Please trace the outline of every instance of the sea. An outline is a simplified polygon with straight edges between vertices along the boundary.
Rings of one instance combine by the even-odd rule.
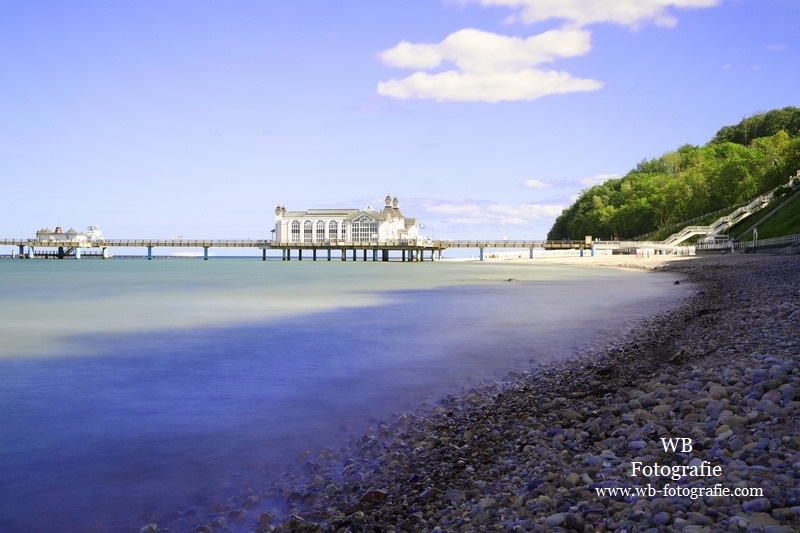
[[[674,305],[688,294],[669,274],[524,261],[348,262],[263,260],[259,258],[51,260],[0,259],[0,531],[134,531],[175,511],[201,508],[247,490],[258,495],[318,450],[337,450],[356,435],[453,394],[503,380],[510,372],[533,371],[576,356],[627,331],[640,318]],[[285,509],[264,499],[262,506],[279,517]]]

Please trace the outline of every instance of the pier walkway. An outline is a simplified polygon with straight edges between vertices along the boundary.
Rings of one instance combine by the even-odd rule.
[[[362,260],[389,261],[391,251],[403,261],[424,261],[426,254],[432,261],[448,248],[476,248],[482,261],[486,249],[501,248],[510,249],[528,249],[531,259],[535,248],[550,250],[578,250],[582,253],[593,248],[589,240],[575,241],[564,240],[556,241],[534,240],[437,240],[421,239],[399,242],[350,242],[334,241],[281,243],[268,240],[249,239],[229,240],[205,239],[170,239],[164,240],[138,239],[55,240],[16,239],[0,239],[0,245],[18,246],[20,258],[34,258],[39,256],[80,258],[83,250],[91,249],[100,250],[100,254],[92,253],[106,258],[110,257],[109,248],[146,248],[148,259],[153,259],[153,248],[203,248],[203,258],[207,260],[210,248],[253,248],[262,250],[262,259],[266,260],[268,250],[280,250],[282,260],[309,258],[314,261],[321,259],[332,260],[332,252],[336,250],[339,259],[346,261],[349,255],[355,261],[361,256]]]

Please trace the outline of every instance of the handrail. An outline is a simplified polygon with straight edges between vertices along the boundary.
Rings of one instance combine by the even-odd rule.
[[[511,240],[505,239],[483,240],[432,240],[423,238],[419,239],[361,242],[330,240],[311,242],[279,242],[263,239],[109,239],[49,240],[0,238],[0,245],[18,245],[44,248],[65,247],[93,248],[128,247],[248,247],[271,248],[366,248],[374,247],[421,248],[443,249],[452,247],[507,248],[529,248],[540,247],[579,248],[588,246],[586,241],[542,240]]]

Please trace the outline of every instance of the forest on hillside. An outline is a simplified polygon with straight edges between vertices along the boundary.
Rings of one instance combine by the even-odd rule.
[[[583,191],[575,202],[557,218],[547,238],[554,241],[565,238],[581,239],[588,235],[604,239],[616,238],[630,239],[740,203],[783,185],[800,167],[800,107],[788,107],[754,115],[733,126],[723,126],[705,146],[684,145],[655,159],[644,160],[623,177],[612,179]]]

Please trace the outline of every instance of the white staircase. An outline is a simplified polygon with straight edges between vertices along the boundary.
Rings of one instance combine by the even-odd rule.
[[[715,236],[749,216],[762,208],[770,201],[773,196],[773,191],[762,195],[731,213],[718,219],[708,226],[688,226],[664,240],[662,244],[674,246],[696,235],[706,235],[700,242],[713,242]]]

